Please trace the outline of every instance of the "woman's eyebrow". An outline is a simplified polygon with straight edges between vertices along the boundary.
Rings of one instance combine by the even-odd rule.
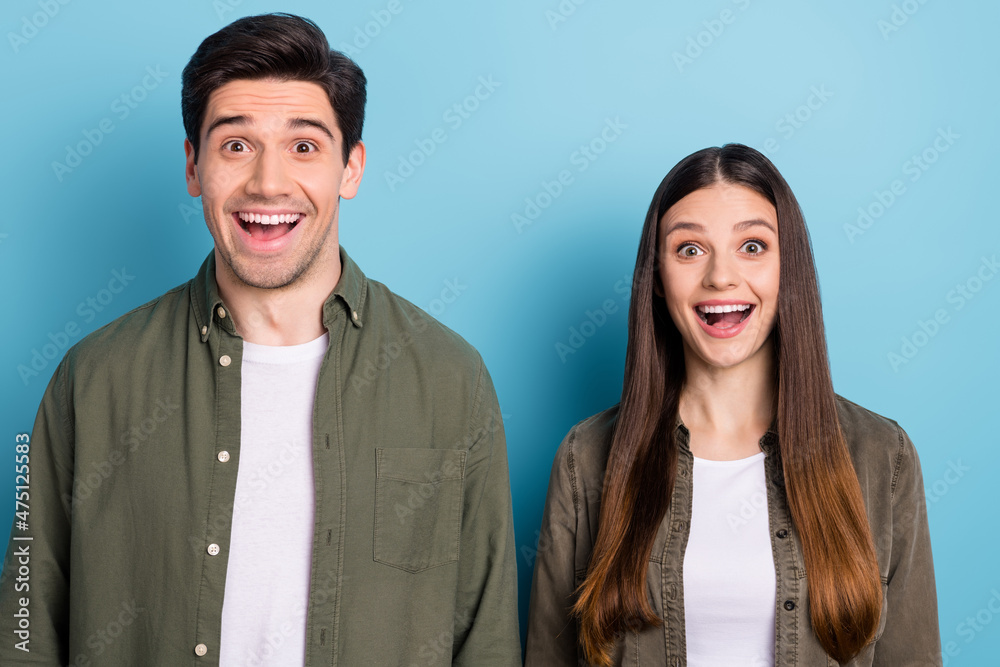
[[[687,230],[699,232],[705,232],[706,228],[701,224],[692,222],[679,221],[671,224],[665,232],[665,236],[679,230]],[[775,233],[777,233],[773,225],[768,221],[761,219],[751,219],[743,221],[734,224],[733,230],[739,232],[755,226],[763,226]]]
[[[752,219],[736,223],[733,227],[734,231],[743,231],[755,226],[764,226],[776,234],[777,233],[773,225],[769,222],[762,219]]]
[[[699,223],[679,221],[671,224],[667,229],[664,235],[666,236],[678,230],[688,230],[692,231],[705,232],[706,228]]]

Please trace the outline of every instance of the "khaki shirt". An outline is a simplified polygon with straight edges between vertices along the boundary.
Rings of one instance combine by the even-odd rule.
[[[839,419],[858,477],[876,547],[883,588],[883,605],[876,640],[848,664],[854,667],[936,666],[942,664],[933,567],[922,478],[917,453],[905,432],[896,423],[837,396]],[[526,667],[553,667],[585,665],[578,643],[578,623],[568,615],[577,587],[584,582],[598,528],[602,486],[617,406],[581,422],[570,431],[556,453],[545,507],[531,594],[527,642]],[[664,624],[628,634],[617,642],[615,664],[632,667],[686,666],[683,566],[692,509],[692,456],[687,428],[678,420],[676,434],[679,448],[678,471],[669,508],[653,543],[647,574],[649,601]],[[777,577],[775,665],[809,667],[838,665],[823,650],[811,627],[806,575],[802,546],[787,504],[776,431],[770,429],[759,441],[765,456],[768,520]]]
[[[224,589],[241,441],[241,369],[243,342],[217,291],[214,254],[210,254],[194,279],[94,332],[67,353],[47,387],[31,437],[27,528],[15,521],[0,590],[0,665],[218,665]],[[317,382],[311,447],[315,482],[315,516],[310,593],[294,623],[306,623],[306,665],[370,665],[520,665],[514,541],[504,430],[492,381],[478,353],[460,337],[364,274],[341,248],[342,276],[323,307],[322,319],[331,339]]]

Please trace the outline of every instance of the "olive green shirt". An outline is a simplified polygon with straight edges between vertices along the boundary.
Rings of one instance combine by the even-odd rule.
[[[214,254],[209,255],[195,278],[94,332],[66,353],[46,390],[31,437],[27,529],[15,522],[0,588],[0,665],[218,665],[223,601],[241,440],[241,374],[243,342],[217,291]],[[502,666],[520,665],[512,511],[504,431],[492,381],[478,353],[459,336],[364,274],[341,248],[342,276],[322,308],[322,320],[330,339],[317,382],[312,427],[315,509],[310,590],[306,618],[306,665]]]
[[[940,666],[942,662],[934,574],[921,470],[917,454],[907,434],[894,422],[837,396],[838,416],[860,484],[874,541],[882,579],[883,601],[876,639],[848,664],[852,667]],[[578,624],[567,612],[575,600],[575,590],[585,579],[598,526],[603,479],[618,407],[612,408],[575,425],[558,449],[552,469],[534,572],[527,636],[526,667],[574,667],[587,664],[578,645]],[[685,637],[683,565],[692,512],[693,457],[689,445],[689,431],[678,418],[675,434],[678,447],[678,468],[669,508],[655,536],[647,572],[649,602],[663,624],[627,634],[616,643],[614,664],[630,667],[680,667],[687,664]],[[765,455],[768,521],[776,576],[775,665],[782,667],[832,667],[838,665],[823,650],[811,626],[806,574],[802,546],[791,516],[784,485],[777,433],[772,428],[758,441]]]

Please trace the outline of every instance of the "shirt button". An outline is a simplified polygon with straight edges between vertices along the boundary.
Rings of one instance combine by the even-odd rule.
[[[677,591],[677,587],[675,583],[670,583],[667,587],[667,595],[668,599],[672,600],[676,599]]]
[[[784,602],[784,607],[787,611],[791,611],[795,609],[795,604],[792,600],[788,600]]]
[[[230,458],[230,454],[226,451],[220,451],[218,454],[218,460],[223,463],[227,462]]]
[[[785,529],[779,529],[776,534],[776,536],[780,539],[784,539],[787,537],[788,533],[789,532]]]
[[[213,556],[218,555],[220,551],[220,547],[217,544],[213,543],[208,546],[207,551],[209,555]]]
[[[358,314],[356,311],[352,311],[352,319],[355,321],[359,320],[358,319]]]
[[[206,644],[200,643],[195,646],[194,651],[196,655],[200,657],[206,655],[208,650]]]
[[[221,306],[219,306],[217,310],[217,312],[219,317],[224,319],[226,317],[226,313],[225,309]]]
[[[208,330],[208,327],[206,326],[202,326],[201,329],[201,334],[203,335],[207,334]]]
[[[222,355],[219,360],[220,365],[224,367],[225,367],[229,366],[231,362],[231,358],[227,355]]]

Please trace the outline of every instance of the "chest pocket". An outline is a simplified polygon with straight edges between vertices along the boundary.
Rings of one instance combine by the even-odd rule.
[[[374,540],[374,560],[410,572],[417,572],[459,560],[463,490],[466,454],[464,450],[413,448],[378,448],[376,452],[376,474]]]

